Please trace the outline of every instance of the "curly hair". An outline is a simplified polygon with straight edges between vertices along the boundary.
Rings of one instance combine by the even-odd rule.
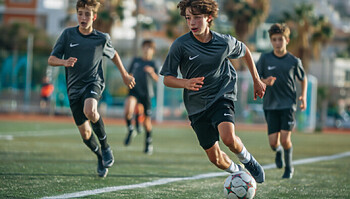
[[[180,15],[182,16],[186,16],[186,8],[190,7],[191,9],[191,13],[193,13],[195,15],[203,14],[210,15],[214,18],[216,18],[218,15],[218,5],[216,1],[214,0],[181,0],[176,7],[180,9]],[[210,20],[209,25],[210,27],[213,21],[211,21]]]
[[[289,39],[290,34],[290,30],[288,26],[286,24],[282,23],[283,24],[277,23],[276,23],[272,25],[268,31],[269,35],[269,37],[270,37],[275,34],[283,34],[283,36],[287,39]]]
[[[96,0],[78,0],[76,4],[76,9],[78,12],[78,8],[85,8],[86,6],[91,7],[92,7],[92,11],[95,13],[97,13],[100,6],[100,2],[99,2]]]

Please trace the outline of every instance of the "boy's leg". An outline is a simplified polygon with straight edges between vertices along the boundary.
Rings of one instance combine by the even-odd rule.
[[[150,116],[146,116],[144,121],[145,131],[146,129],[145,142],[145,147],[144,152],[147,154],[151,155],[153,153],[152,136],[152,129],[151,118]]]
[[[282,168],[283,166],[283,157],[282,159],[283,153],[283,148],[280,143],[279,141],[280,137],[280,133],[278,132],[276,132],[268,135],[269,141],[270,146],[273,151],[276,152],[275,157],[275,163],[277,168]]]
[[[88,121],[87,121],[82,124],[83,125],[78,126],[78,128],[83,139],[83,141],[88,148],[96,155],[98,159],[97,168],[97,172],[100,177],[106,177],[107,173],[108,173],[108,169],[103,166],[101,149],[100,148],[98,144],[94,135],[92,134],[91,129],[88,123]]]
[[[137,101],[136,97],[129,95],[131,96],[128,96],[125,102],[124,112],[125,116],[125,119],[127,127],[127,135],[124,141],[124,143],[126,146],[129,145],[133,136],[134,127],[133,126],[131,123],[135,107],[137,103]]]
[[[107,142],[107,136],[105,130],[104,124],[102,118],[98,112],[97,109],[98,101],[94,98],[86,98],[84,102],[84,112],[85,116],[89,119],[92,127],[94,131],[98,138],[101,145],[103,165],[108,168],[112,166],[114,162],[114,158],[110,147]]]
[[[218,125],[218,129],[223,142],[226,146],[228,146],[231,151],[236,154],[236,155],[239,159],[244,165],[245,167],[252,175],[255,178],[256,182],[260,183],[264,182],[265,178],[265,174],[263,168],[247,150],[239,137],[235,135],[234,126],[235,125],[231,122],[222,122]]]
[[[208,149],[205,149],[205,151],[210,161],[216,166],[221,169],[226,171],[230,173],[236,172],[242,169],[240,165],[234,163],[227,155],[227,154],[220,149],[218,142],[216,142],[213,146]]]
[[[293,149],[291,139],[291,131],[287,131],[283,130],[281,132],[281,142],[284,149],[285,170],[285,171],[282,177],[282,178],[286,178],[288,179],[292,178],[292,177],[294,173],[294,169],[292,163],[292,155]]]

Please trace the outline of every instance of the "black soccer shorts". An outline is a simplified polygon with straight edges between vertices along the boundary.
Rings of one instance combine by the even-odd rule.
[[[150,116],[152,115],[151,104],[151,99],[147,96],[143,97],[138,94],[135,90],[131,89],[129,92],[129,96],[133,96],[137,99],[138,103],[141,103],[143,105],[144,109],[144,115],[146,116]]]
[[[83,111],[84,109],[84,103],[87,98],[93,98],[99,101],[102,95],[102,92],[100,86],[92,84],[93,85],[89,85],[81,95],[81,97],[73,100],[70,100],[70,106],[75,123],[78,126],[82,125],[88,119],[85,115]]]
[[[266,122],[267,122],[268,130],[268,135],[282,131],[280,130],[292,131],[295,125],[295,112],[291,107],[290,109],[272,110],[264,110]]]
[[[220,99],[216,102],[206,110],[204,112],[196,114],[192,116],[188,116],[191,122],[191,125],[197,136],[200,146],[205,150],[211,148],[216,142],[220,140],[219,132],[217,126],[222,122],[230,122],[234,123],[234,104],[232,100],[224,99]]]

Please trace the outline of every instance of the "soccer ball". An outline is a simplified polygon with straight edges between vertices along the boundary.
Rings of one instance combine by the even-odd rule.
[[[225,198],[230,199],[250,199],[254,198],[256,191],[256,182],[254,178],[246,171],[240,171],[230,174],[226,179],[224,185],[224,194]]]

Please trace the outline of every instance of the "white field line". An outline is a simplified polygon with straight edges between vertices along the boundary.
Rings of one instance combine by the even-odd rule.
[[[166,178],[152,181],[138,184],[125,185],[109,187],[102,188],[77,192],[54,196],[45,197],[42,199],[61,199],[74,198],[94,195],[111,192],[116,192],[116,191],[133,189],[150,187],[153,186],[162,185],[174,182],[180,181],[195,180],[208,178],[225,176],[229,174],[226,172],[216,172],[212,173],[209,173],[197,175],[190,177],[170,178]],[[327,161],[346,157],[350,157],[350,151],[342,153],[328,156],[322,156],[303,159],[293,161],[293,165],[299,165],[317,162],[322,161]],[[262,166],[266,170],[276,168],[275,164],[270,164]]]
[[[68,129],[50,130],[31,131],[21,131],[13,132],[2,135],[0,135],[0,139],[8,140],[12,140],[16,137],[31,137],[44,136],[48,136],[63,135],[72,134],[72,131],[78,131],[78,129],[75,129],[72,128]]]

